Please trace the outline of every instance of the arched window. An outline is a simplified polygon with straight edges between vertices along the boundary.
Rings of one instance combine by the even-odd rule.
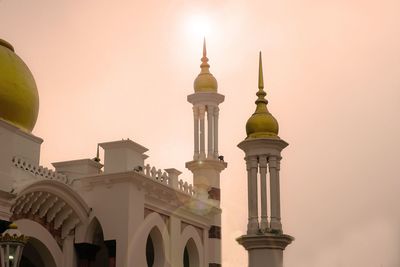
[[[161,233],[157,227],[154,227],[150,232],[147,239],[146,246],[146,256],[147,266],[150,267],[160,267],[164,266],[165,260],[165,254],[163,241]]]
[[[190,267],[189,257],[189,253],[187,248],[186,246],[184,250],[183,263],[184,267]]]
[[[154,246],[153,241],[150,235],[149,235],[147,239],[146,246],[146,259],[148,267],[153,267],[154,261],[154,257],[155,255],[154,250]]]
[[[198,249],[193,239],[191,238],[190,238],[187,243],[184,249],[183,258],[183,266],[186,267],[200,267],[199,262],[199,254]]]

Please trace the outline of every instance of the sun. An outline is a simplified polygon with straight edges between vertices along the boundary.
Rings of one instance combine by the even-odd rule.
[[[188,34],[189,38],[193,38],[197,39],[205,37],[209,37],[214,34],[213,33],[215,29],[215,27],[212,22],[211,18],[203,15],[191,15],[186,18],[184,22],[185,28],[186,33]]]

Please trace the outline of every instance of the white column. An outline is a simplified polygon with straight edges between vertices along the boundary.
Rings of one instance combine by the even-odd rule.
[[[205,157],[205,125],[204,121],[205,117],[205,106],[199,106],[199,111],[200,129],[200,159],[204,159]]]
[[[281,220],[280,215],[280,203],[279,172],[278,168],[279,160],[276,156],[270,156],[268,159],[269,169],[270,173],[271,203],[271,220],[270,225],[272,229],[277,230],[282,230]]]
[[[68,266],[75,267],[76,265],[76,256],[74,246],[74,237],[73,235],[69,235],[64,239],[63,244],[63,266]]]
[[[262,156],[259,156],[260,179],[261,195],[261,216],[260,227],[261,231],[265,232],[265,231],[268,227],[268,220],[267,216],[268,212],[267,197],[267,184],[266,180],[267,170],[267,159],[266,155]]]
[[[193,106],[194,124],[194,154],[193,159],[196,160],[199,158],[199,111],[197,106]]]
[[[218,125],[219,111],[219,107],[215,107],[214,110],[214,157],[217,158],[218,158]]]
[[[181,220],[175,216],[171,216],[170,219],[170,244],[168,244],[170,248],[174,248],[178,243],[179,245],[180,239],[179,239],[181,232]],[[169,256],[170,260],[170,264],[165,265],[168,267],[181,266],[182,266],[182,258],[178,255],[180,255],[179,250],[175,249],[170,249],[170,254]]]
[[[207,107],[207,120],[208,125],[207,127],[208,133],[208,137],[207,146],[208,144],[207,158],[212,158],[214,157],[213,144],[213,111],[214,107],[209,105]]]
[[[259,228],[258,221],[258,205],[257,182],[257,167],[258,165],[256,156],[250,156],[246,158],[246,163],[248,175],[248,212],[249,216],[248,221],[248,227],[247,234],[256,234]]]

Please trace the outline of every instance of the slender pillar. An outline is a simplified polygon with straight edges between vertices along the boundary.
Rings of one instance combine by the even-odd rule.
[[[259,157],[260,178],[261,196],[261,215],[260,228],[262,232],[266,232],[265,231],[268,227],[268,220],[267,216],[268,212],[267,197],[267,181],[266,177],[267,173],[267,159],[266,155],[264,155]]]
[[[199,106],[199,111],[200,129],[200,159],[204,159],[205,157],[205,121],[204,123],[205,117],[205,106]]]
[[[208,144],[207,158],[212,158],[214,157],[213,144],[213,111],[214,107],[209,105],[207,107],[207,123],[208,137],[207,146]]]
[[[250,156],[246,157],[246,161],[248,176],[248,208],[249,214],[248,223],[248,227],[247,234],[256,234],[259,228],[258,219],[258,205],[257,182],[257,169],[258,165],[256,156]]]
[[[282,229],[280,214],[279,184],[278,161],[280,160],[275,156],[270,156],[268,160],[269,166],[270,176],[271,208],[271,220],[270,224],[272,229],[281,231]]]
[[[199,158],[199,111],[197,106],[193,106],[194,124],[194,154],[193,159],[196,160]]]
[[[219,111],[219,107],[214,107],[214,157],[217,158],[218,158],[218,123]]]

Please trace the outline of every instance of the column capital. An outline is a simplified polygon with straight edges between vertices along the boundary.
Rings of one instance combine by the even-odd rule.
[[[247,170],[251,169],[252,168],[256,168],[258,165],[257,156],[247,156],[246,158],[245,156]]]
[[[260,168],[266,168],[267,166],[267,156],[265,155],[261,155],[260,157],[259,155],[259,160]]]
[[[198,106],[194,106],[192,107],[194,115],[196,118],[199,114],[199,110]]]
[[[217,116],[219,115],[219,110],[220,110],[218,106],[214,106],[214,115]]]
[[[280,156],[271,155],[269,156],[268,157],[268,163],[270,168],[277,168],[278,170],[278,166],[281,158]]]
[[[198,108],[200,113],[205,112],[206,107],[203,105],[199,105],[197,106]]]

